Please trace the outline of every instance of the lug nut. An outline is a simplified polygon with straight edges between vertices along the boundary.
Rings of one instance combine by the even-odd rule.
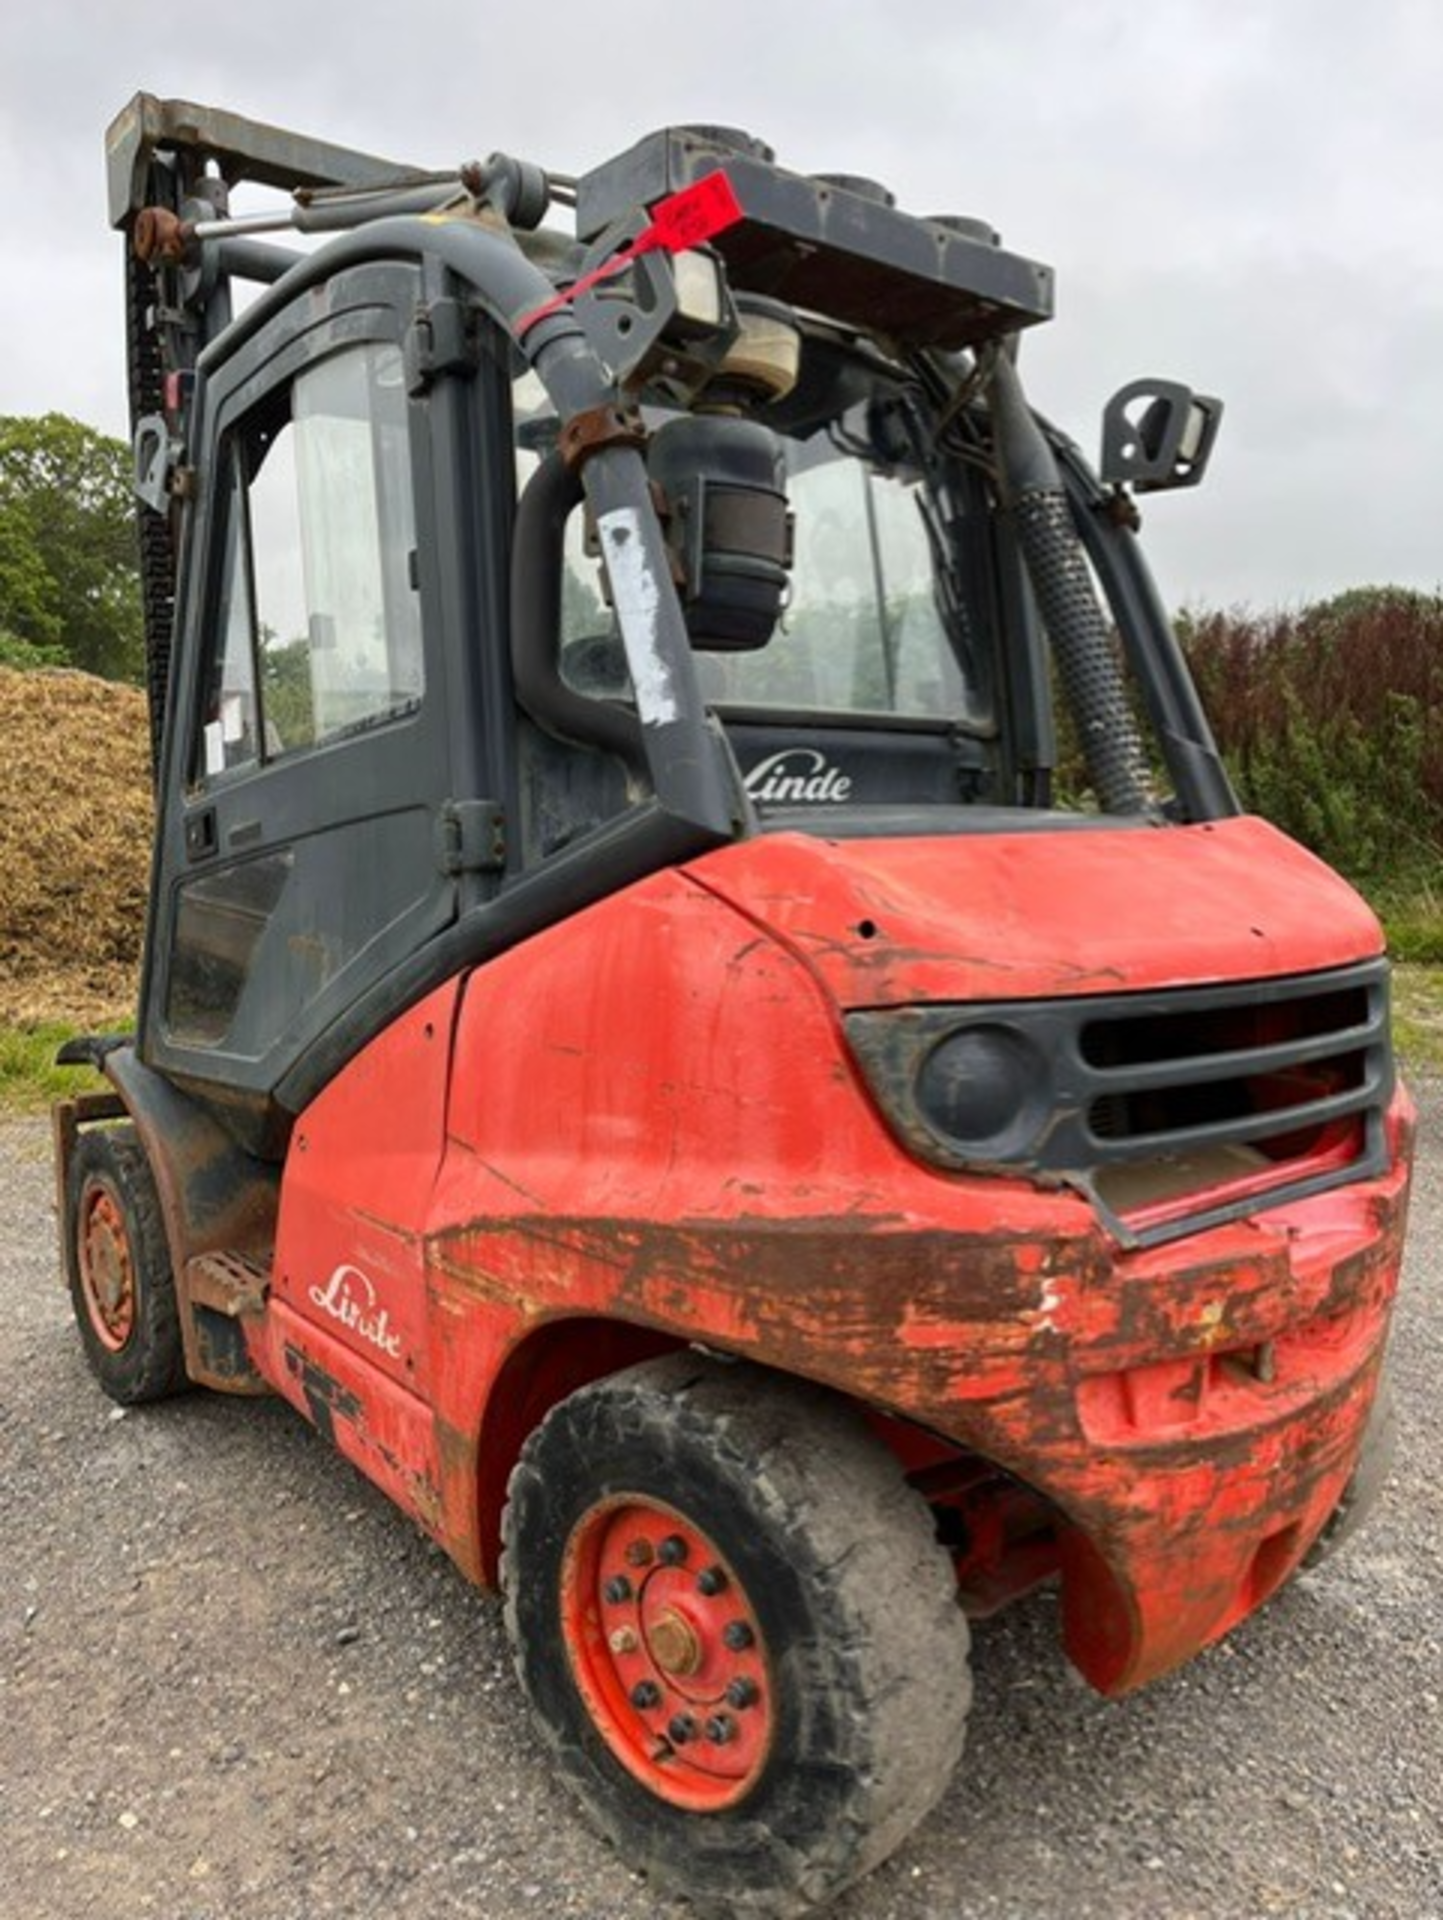
[[[674,1566],[683,1563],[686,1559],[689,1551],[687,1542],[680,1535],[670,1535],[662,1540],[657,1550],[657,1556],[664,1565]]]
[[[732,1651],[743,1651],[753,1646],[755,1639],[754,1632],[746,1621],[738,1619],[727,1623],[722,1632],[722,1639],[727,1648]]]
[[[661,1703],[662,1695],[660,1687],[653,1681],[645,1679],[636,1684],[632,1689],[630,1695],[631,1704],[638,1709],[645,1710],[654,1708]]]
[[[675,1746],[685,1745],[694,1738],[697,1730],[695,1720],[690,1714],[678,1714],[671,1719],[667,1729],[668,1737]]]
[[[717,1565],[710,1565],[698,1574],[696,1583],[698,1591],[706,1597],[713,1597],[723,1592],[729,1583],[725,1570]]]
[[[630,1580],[624,1575],[616,1575],[608,1579],[603,1588],[603,1597],[608,1604],[620,1604],[632,1598],[633,1592]]]
[[[619,1655],[631,1654],[637,1650],[639,1643],[637,1634],[629,1627],[614,1629],[608,1636],[608,1644],[612,1652]]]
[[[652,1562],[654,1555],[651,1542],[643,1537],[635,1539],[628,1543],[624,1551],[624,1557],[628,1565],[637,1568],[645,1567]]]
[[[729,1714],[718,1714],[709,1718],[706,1724],[706,1738],[714,1744],[725,1745],[735,1739],[737,1731],[736,1725]]]
[[[756,1682],[748,1676],[738,1676],[729,1683],[725,1691],[725,1696],[729,1705],[738,1709],[745,1709],[754,1705],[759,1697],[759,1689]]]

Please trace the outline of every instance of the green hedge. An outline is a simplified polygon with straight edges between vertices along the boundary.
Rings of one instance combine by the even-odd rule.
[[[1292,613],[1189,612],[1178,627],[1224,756],[1243,800],[1385,902],[1412,902],[1419,938],[1427,928],[1438,950],[1412,957],[1443,959],[1443,935],[1434,906],[1443,862],[1443,598],[1401,589],[1358,589]]]

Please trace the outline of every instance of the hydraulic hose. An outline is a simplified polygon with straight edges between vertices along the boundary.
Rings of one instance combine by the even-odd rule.
[[[512,676],[518,700],[539,723],[564,737],[607,748],[633,764],[646,765],[642,727],[634,710],[611,700],[590,698],[569,688],[557,670],[564,566],[561,547],[567,518],[583,497],[583,479],[553,450],[532,475],[520,499],[513,537],[512,588]]]
[[[1032,588],[1078,730],[1086,767],[1101,806],[1108,812],[1135,813],[1154,810],[1144,747],[1131,711],[1124,673],[1103,616],[1054,457],[1027,404],[1016,368],[1006,353],[996,356],[989,381],[995,441],[1005,498],[1013,518]]]

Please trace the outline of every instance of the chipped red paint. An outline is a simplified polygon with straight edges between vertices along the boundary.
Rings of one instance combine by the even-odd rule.
[[[1405,1095],[1394,1100],[1387,1173],[1141,1252],[1121,1250],[1077,1193],[924,1167],[886,1129],[841,1040],[843,1009],[938,994],[1078,992],[1338,965],[1377,950],[1373,920],[1332,877],[1256,822],[1204,829],[1095,831],[936,843],[825,844],[788,835],[755,841],[642,883],[433,994],[365,1051],[302,1116],[290,1145],[268,1309],[247,1327],[255,1365],[432,1532],[473,1578],[492,1578],[504,1483],[527,1431],[573,1387],[680,1342],[699,1341],[835,1387],[859,1401],[954,1524],[964,1594],[980,1610],[1062,1565],[1067,1650],[1097,1687],[1118,1692],[1166,1670],[1238,1621],[1293,1569],[1335,1504],[1357,1453],[1378,1375],[1401,1251],[1411,1120]],[[1109,912],[1107,902],[1171,899],[1186,856],[1187,914]]]
[[[336,1445],[432,1533],[444,1538],[441,1459],[432,1395],[433,1323],[427,1300],[424,1232],[427,1212],[445,1144],[445,1103],[458,983],[448,984],[398,1021],[304,1116],[293,1134],[285,1170],[267,1312],[249,1328],[252,1356],[260,1370],[300,1411],[327,1428]]]

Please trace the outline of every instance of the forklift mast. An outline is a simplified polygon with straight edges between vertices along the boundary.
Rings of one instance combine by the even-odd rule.
[[[188,478],[183,466],[189,395],[200,353],[228,324],[232,313],[228,270],[212,258],[204,267],[159,255],[138,243],[161,223],[224,220],[231,190],[242,182],[284,190],[366,189],[398,182],[407,171],[387,161],[250,121],[220,110],[141,93],[116,117],[106,136],[110,224],[138,242],[127,250],[125,300],[129,404],[138,497],[145,508],[138,521],[153,771],[159,777],[175,609],[177,520]]]

